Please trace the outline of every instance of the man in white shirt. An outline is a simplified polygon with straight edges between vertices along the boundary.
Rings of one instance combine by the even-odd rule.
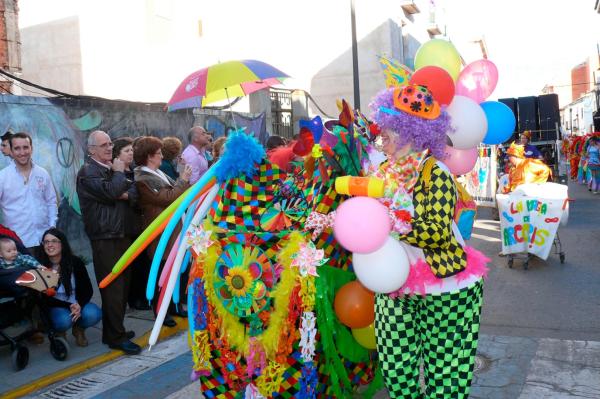
[[[188,133],[188,138],[190,143],[182,153],[182,157],[187,165],[189,165],[192,169],[192,174],[189,183],[192,185],[198,181],[208,168],[209,164],[206,156],[206,152],[212,140],[211,135],[203,128],[199,126],[195,126],[190,129]]]
[[[43,233],[48,229],[56,226],[58,212],[56,192],[49,174],[46,170],[32,161],[32,138],[26,133],[20,132],[12,135],[9,142],[14,162],[0,171],[0,207],[2,211],[4,225],[16,232],[28,249],[33,253],[40,245]]]

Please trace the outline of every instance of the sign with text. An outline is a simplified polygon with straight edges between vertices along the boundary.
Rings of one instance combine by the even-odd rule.
[[[528,196],[520,192],[516,192],[506,195],[501,194],[497,195],[500,218],[502,249],[502,254],[530,253],[546,260],[549,254],[559,225],[563,216],[566,197],[562,198],[552,199]]]
[[[495,199],[496,185],[496,146],[488,146],[484,145],[479,147],[479,156],[472,171],[465,175],[465,186],[470,195],[473,197],[478,206],[496,207]]]

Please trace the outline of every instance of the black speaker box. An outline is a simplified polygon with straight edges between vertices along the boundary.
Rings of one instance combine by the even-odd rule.
[[[517,99],[518,111],[518,131],[522,132],[526,130],[532,131],[531,141],[533,142],[541,140],[539,121],[538,98],[534,96],[530,96],[526,97],[520,97]]]
[[[542,140],[557,140],[556,124],[560,125],[560,116],[558,94],[548,94],[538,96],[539,110],[539,122],[542,133]]]

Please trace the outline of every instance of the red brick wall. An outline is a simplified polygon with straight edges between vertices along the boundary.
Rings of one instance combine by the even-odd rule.
[[[586,60],[586,62],[579,65],[572,69],[571,73],[572,95],[572,100],[575,101],[591,89],[591,85],[589,77],[590,76],[589,67],[589,60]]]
[[[18,31],[18,26],[16,26],[16,19],[18,15],[18,0],[0,0],[0,67],[6,70],[13,71],[12,66],[17,65],[20,71],[20,61],[15,64],[15,60],[10,61],[9,41],[11,37],[18,37],[18,32],[16,32],[12,31],[10,35],[7,29],[15,29]],[[0,92],[4,93],[11,92],[12,83],[10,81],[6,81],[3,77],[0,77]],[[7,24],[7,14],[14,15],[13,22],[12,24]],[[18,54],[12,54],[13,57],[18,57]]]

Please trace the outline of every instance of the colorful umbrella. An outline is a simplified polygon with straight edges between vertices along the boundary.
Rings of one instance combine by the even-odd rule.
[[[192,108],[201,107],[214,102],[236,97],[241,97],[256,91],[281,83],[282,79],[290,76],[263,62],[255,60],[243,60],[241,61],[230,61],[213,65],[190,74],[178,87],[168,104],[169,111],[185,108]]]

